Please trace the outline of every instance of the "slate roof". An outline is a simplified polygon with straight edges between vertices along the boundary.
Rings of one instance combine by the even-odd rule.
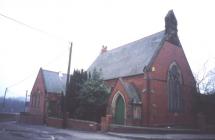
[[[120,78],[119,79],[119,80],[124,88],[129,97],[132,101],[132,103],[137,104],[141,103],[141,101],[138,95],[139,95],[136,89],[133,84],[129,83],[128,83],[122,80],[124,79]]]
[[[65,93],[66,82],[67,74],[62,74],[58,72],[51,71],[42,69],[43,79],[44,77],[45,88],[47,93],[62,93],[62,91]]]
[[[141,39],[122,46],[108,51],[99,55],[93,63],[88,69],[88,72],[92,72],[95,68],[97,71],[101,71],[101,77],[105,80],[111,79],[128,76],[135,75],[143,73],[143,69],[144,67],[149,65],[152,59],[157,53],[161,46],[162,41],[165,37],[165,31],[162,31],[146,37],[145,37]]]

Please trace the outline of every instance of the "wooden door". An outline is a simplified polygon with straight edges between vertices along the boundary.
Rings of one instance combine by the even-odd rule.
[[[116,102],[115,115],[115,123],[118,124],[124,124],[125,116],[124,118],[125,114],[125,104],[123,99],[121,95],[119,95]]]

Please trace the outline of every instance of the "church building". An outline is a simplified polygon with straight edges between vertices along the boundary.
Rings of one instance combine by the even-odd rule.
[[[107,115],[112,115],[112,123],[124,125],[143,126],[157,126],[188,125],[192,125],[194,121],[194,116],[192,112],[192,98],[196,91],[194,78],[191,69],[187,60],[178,36],[177,21],[175,15],[171,9],[165,17],[165,30],[153,34],[138,40],[108,51],[104,46],[100,54],[88,69],[88,71],[92,71],[95,69],[101,73],[101,77],[105,80],[106,84],[111,88],[111,94],[108,101]]]

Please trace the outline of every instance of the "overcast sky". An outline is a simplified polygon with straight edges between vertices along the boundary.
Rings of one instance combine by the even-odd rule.
[[[29,90],[29,95],[40,67],[51,70],[65,72],[67,71],[69,43],[73,41],[72,64],[71,72],[75,68],[82,69],[87,69],[99,54],[101,49],[102,45],[107,45],[109,50],[144,37],[157,32],[164,30],[164,17],[170,9],[173,9],[178,21],[178,34],[189,63],[193,72],[197,73],[206,61],[214,59],[215,45],[214,37],[215,29],[215,5],[213,0],[204,0],[200,1],[194,0],[180,0],[178,1],[172,0],[91,0],[0,0],[0,92],[0,96],[3,96],[5,88],[8,87],[8,92],[7,96],[25,96],[25,91]],[[9,19],[3,16],[11,17],[13,20]],[[211,62],[210,67],[215,65]]]

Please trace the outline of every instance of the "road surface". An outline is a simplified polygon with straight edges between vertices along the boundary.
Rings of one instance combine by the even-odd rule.
[[[14,122],[0,122],[0,140],[132,140],[136,139],[141,140],[215,140],[215,134],[144,134],[138,133],[140,134],[128,133],[116,133],[110,132],[106,133],[94,132],[78,131],[65,129],[61,129],[55,128],[39,125],[35,125],[21,124]]]
[[[114,136],[112,136],[97,132],[91,132],[79,131],[60,129],[50,127],[35,125],[19,124],[15,122],[1,122],[0,125],[0,140],[130,140],[127,138],[122,138]]]

